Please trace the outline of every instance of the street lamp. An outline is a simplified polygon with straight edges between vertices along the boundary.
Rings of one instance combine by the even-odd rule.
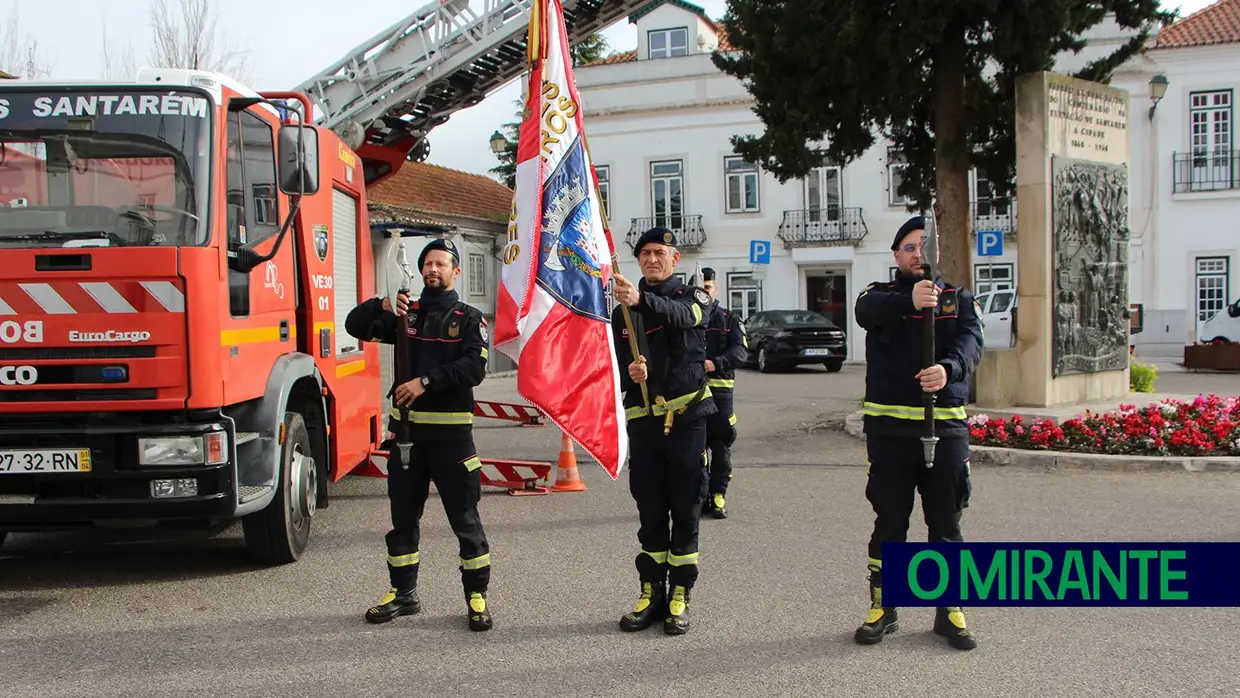
[[[494,154],[498,155],[504,153],[508,146],[508,141],[497,129],[490,138],[490,147]]]
[[[1152,77],[1149,82],[1150,90],[1150,98],[1152,102],[1149,112],[1149,118],[1152,119],[1158,104],[1165,95],[1169,82],[1168,78],[1164,74],[1159,74]]]

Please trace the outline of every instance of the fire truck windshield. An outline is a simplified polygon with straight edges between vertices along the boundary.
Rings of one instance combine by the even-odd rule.
[[[209,171],[212,110],[207,97],[191,91],[102,89],[93,91],[35,91],[15,88],[0,89],[0,247],[204,245],[208,239]]]

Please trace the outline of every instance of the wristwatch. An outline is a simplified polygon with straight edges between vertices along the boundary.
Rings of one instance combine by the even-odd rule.
[[[430,376],[424,376],[420,378],[422,384],[424,388],[428,388],[431,382]]]

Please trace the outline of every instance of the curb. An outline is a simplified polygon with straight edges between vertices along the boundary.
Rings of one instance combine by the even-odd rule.
[[[994,466],[1010,466],[1048,470],[1065,469],[1125,472],[1180,471],[1199,472],[1240,472],[1240,457],[1139,456],[1048,451],[981,446],[970,446],[970,463]],[[844,427],[847,434],[864,441],[862,411],[847,414]]]
[[[502,371],[490,373],[486,373],[486,378],[503,378],[515,376],[518,372],[514,369],[515,370]]]

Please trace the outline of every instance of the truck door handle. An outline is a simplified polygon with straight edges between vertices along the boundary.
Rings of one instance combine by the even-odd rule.
[[[286,319],[280,321],[279,329],[280,331],[280,342],[287,342],[289,339],[289,321]]]

